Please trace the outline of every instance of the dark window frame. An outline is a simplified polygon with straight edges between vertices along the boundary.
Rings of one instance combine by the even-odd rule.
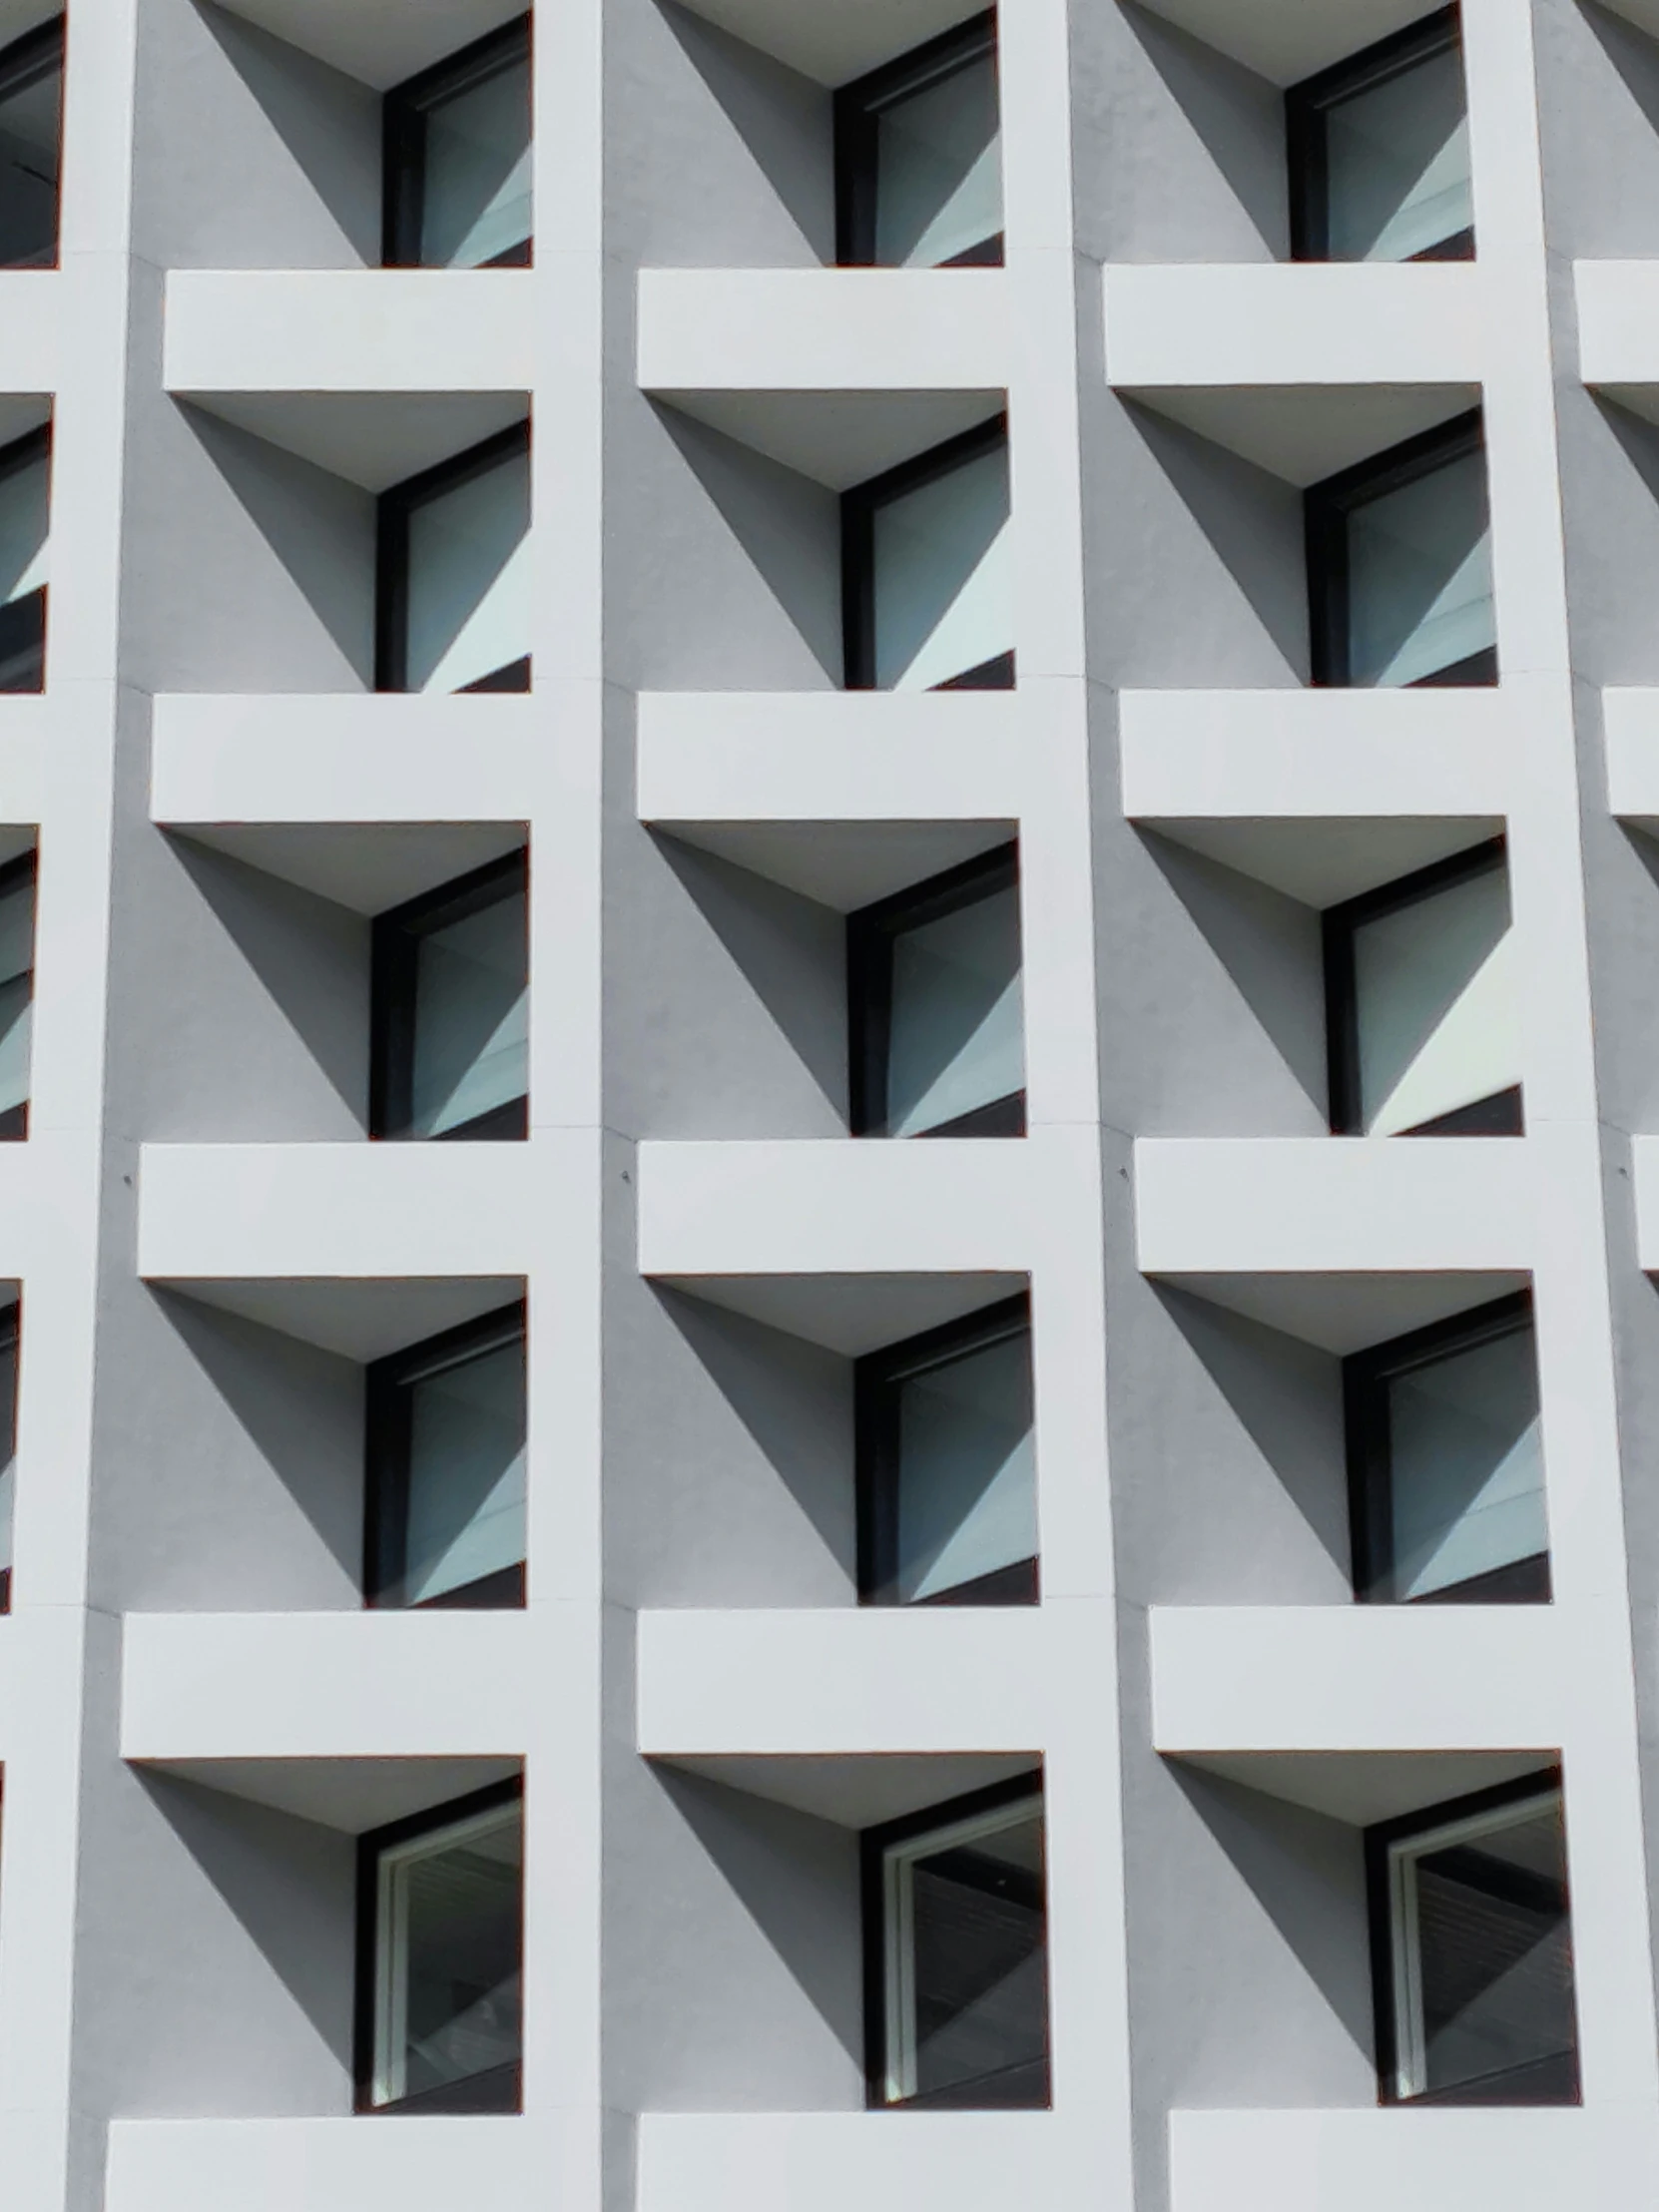
[[[431,109],[520,59],[530,60],[533,16],[529,12],[490,32],[386,92],[382,109],[383,184],[382,263],[387,269],[424,267],[419,258],[424,211],[426,124]],[[483,268],[530,267],[533,260],[533,238],[479,266]]]
[[[1394,2004],[1394,1945],[1393,1905],[1389,1872],[1389,1847],[1464,1819],[1553,1795],[1562,1798],[1563,1776],[1558,1763],[1523,1776],[1373,1825],[1364,1830],[1364,1844],[1374,2018],[1380,2105],[1397,2108],[1511,2102],[1500,2095],[1488,2098],[1472,2094],[1484,2080],[1495,2087],[1514,2078],[1515,2068],[1442,2090],[1400,2096],[1397,2089],[1401,2037]],[[1582,2100],[1575,2084],[1574,2095],[1525,2101],[1574,2105]],[[1566,1901],[1570,1927],[1570,1881]]]
[[[1369,923],[1482,875],[1507,867],[1506,838],[1501,834],[1326,909],[1322,915],[1330,1119],[1333,1135],[1361,1135],[1363,1123],[1358,994],[1355,943],[1359,930]],[[1523,1090],[1519,1084],[1397,1134],[1401,1136],[1516,1136],[1524,1134]]]
[[[884,1137],[886,1081],[891,1019],[892,950],[896,939],[911,929],[969,906],[1019,882],[1019,846],[1016,838],[846,915],[846,965],[848,1004],[849,1125],[853,1137]],[[942,1137],[1023,1137],[1026,1133],[1026,1089],[1021,1090],[919,1134],[922,1139]]]
[[[26,685],[15,685],[0,679],[0,696],[39,696],[45,689],[50,586],[48,582],[24,598],[0,607],[0,672],[12,658],[32,655],[38,665],[37,681]],[[0,485],[44,457],[49,469],[48,495],[49,533],[51,492],[50,473],[54,427],[50,420],[0,448]]]
[[[901,1385],[916,1376],[1016,1338],[1032,1338],[1030,1296],[1026,1290],[963,1317],[862,1356],[853,1363],[857,1578],[860,1604],[888,1607],[1032,1605],[1040,1602],[1039,1557],[1011,1565],[929,1598],[902,1601],[892,1592],[896,1567],[900,1461],[898,1415]]]
[[[833,107],[837,265],[846,268],[873,268],[877,214],[879,116],[883,110],[989,54],[998,59],[997,12],[994,6],[836,90]],[[1004,233],[1000,233],[942,264],[940,268],[1001,267],[1004,261]]]
[[[20,1286],[17,1297],[0,1309],[0,1359],[10,1358],[13,1366],[13,1415],[12,1432],[9,1442],[12,1456],[15,1462],[21,1390],[21,1350],[23,1294]],[[0,1568],[0,1614],[10,1613],[12,1604],[14,1564]],[[15,1509],[11,1539],[15,1557]]]
[[[877,510],[1009,442],[1009,417],[1005,408],[979,424],[843,492],[840,501],[843,668],[844,690],[875,690],[875,596],[874,521]],[[1015,653],[1011,649],[932,688],[939,691],[1013,689],[1015,684]]]
[[[1534,1300],[1528,1287],[1350,1355],[1342,1363],[1345,1433],[1354,1588],[1358,1602],[1383,1604],[1541,1604],[1551,1600],[1550,1554],[1547,1550],[1415,1599],[1399,1600],[1386,1587],[1392,1576],[1391,1509],[1392,1478],[1388,1386],[1395,1378],[1524,1330],[1535,1333]]]
[[[33,1005],[36,943],[38,924],[38,846],[31,846],[28,851],[0,866],[0,898],[10,892],[16,885],[26,882],[36,889],[36,898],[31,907],[30,942],[30,1000]],[[0,1112],[0,1143],[26,1141],[29,1133],[30,1098],[26,1098],[20,1106]],[[31,1054],[30,1082],[32,1093],[33,1070]]]
[[[1357,512],[1383,496],[1406,487],[1471,454],[1484,455],[1483,410],[1478,406],[1305,488],[1304,513],[1309,584],[1311,673],[1314,686],[1344,688],[1352,685],[1350,617],[1349,526]],[[1493,686],[1499,679],[1495,645],[1417,679],[1404,688]]]
[[[528,844],[524,845],[375,916],[371,925],[369,1135],[376,1142],[519,1141],[528,1136],[528,1093],[431,1138],[408,1135],[416,1026],[418,938],[500,901],[522,885],[528,893]]]
[[[410,524],[415,511],[530,449],[530,422],[527,416],[478,443],[385,490],[378,497],[376,520],[375,691],[407,695]],[[462,688],[462,693],[527,692],[531,689],[531,658],[528,654]]]
[[[1331,110],[1450,49],[1461,49],[1460,13],[1455,3],[1439,10],[1288,89],[1285,95],[1291,226],[1291,255],[1294,262],[1330,261],[1330,196],[1328,118]],[[1407,259],[1412,262],[1472,260],[1476,251],[1472,226]]]
[[[524,1777],[522,1773],[369,1831],[358,1838],[356,1874],[355,1986],[353,2012],[353,2100],[355,2113],[364,2116],[427,2113],[503,2114],[522,2111],[522,2062],[495,2068],[466,2080],[382,2103],[373,2102],[378,1951],[379,1861],[385,1850],[464,1820],[525,1799]]]
[[[886,1966],[888,1949],[885,1887],[885,1855],[889,1847],[1031,1798],[1042,1808],[1045,1827],[1045,1870],[1042,1888],[1045,1963],[1047,1948],[1047,1909],[1045,1769],[1038,1767],[859,1832],[864,2064],[866,2109],[888,2111],[927,2109],[1001,2109],[976,2102],[971,2092],[980,2084],[965,2084],[960,2091],[926,2093],[903,2099],[887,2098]],[[1049,1991],[1045,2038],[1050,2075],[1052,2068],[1052,1999]],[[1050,2092],[1040,2107],[1021,2105],[1017,2109],[1048,2109],[1052,2101]]]
[[[522,1609],[526,1601],[527,1569],[524,1561],[412,1605],[394,1603],[385,1595],[400,1585],[407,1567],[407,1512],[411,1439],[410,1409],[412,1385],[432,1372],[517,1343],[527,1347],[527,1301],[522,1297],[491,1312],[369,1363],[365,1371],[363,1591],[365,1609],[407,1611]]]
[[[62,160],[63,78],[66,59],[66,14],[61,13],[18,37],[0,50],[0,103],[56,70],[59,77],[59,109],[57,151],[59,174],[53,244],[49,258],[0,265],[9,270],[55,271],[61,266],[62,232],[61,175]]]

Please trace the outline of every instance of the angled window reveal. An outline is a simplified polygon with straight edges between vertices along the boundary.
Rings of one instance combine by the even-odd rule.
[[[17,1417],[20,1360],[21,1303],[18,1287],[14,1284],[0,1289],[0,1611],[10,1610],[12,1598],[17,1436]]]
[[[44,688],[48,587],[51,430],[45,426],[0,448],[0,693],[38,693]]]
[[[530,16],[526,14],[389,92],[384,103],[384,261],[387,267],[470,269],[529,265],[532,247],[532,110]]]
[[[1000,265],[1004,255],[996,19],[993,9],[843,88],[835,96],[838,260],[842,266],[929,268]]]
[[[1038,1552],[1029,1301],[1023,1294],[965,1319],[866,1356],[854,1368],[858,1465],[860,1592],[865,1604],[1034,1604],[1038,1595]]]
[[[1359,1597],[1375,1601],[1537,1602],[1550,1598],[1547,1504],[1539,1413],[1539,1385],[1530,1292],[1521,1292],[1354,1355],[1343,1363],[1355,1583]]]
[[[372,1364],[367,1373],[366,1588],[370,1604],[390,1608],[429,1606],[507,1609],[524,1603],[526,1367],[524,1306],[519,1303]]]
[[[1449,6],[1307,81],[1287,93],[1294,259],[1307,261],[1395,262],[1473,258],[1474,246],[1469,142],[1458,10]]]
[[[357,2110],[442,2113],[513,2113],[521,2109],[523,1908],[523,1787],[516,1779],[363,1836],[359,1848],[358,1898]]]
[[[843,611],[846,686],[850,689],[904,690],[1007,689],[1015,683],[1007,417],[1001,415],[842,495]]]
[[[1022,985],[1017,846],[1011,843],[850,914],[847,924],[852,1129],[855,1136],[1017,1136],[1025,1134]]]
[[[1027,1775],[863,1834],[868,2102],[877,2107],[1024,2109],[1047,2107],[1050,2096],[1043,1800],[1040,1775]]]
[[[530,485],[529,426],[525,421],[383,493],[379,505],[376,689],[391,692],[529,691],[530,600],[529,563]]]
[[[1497,680],[1496,636],[1485,456],[1479,411],[1475,410],[1309,488],[1305,494],[1314,682],[1356,688],[1491,684]]]
[[[1523,1133],[1520,1014],[1503,839],[1496,839],[1327,910],[1324,921],[1333,1130],[1340,1135],[1503,1135]]]
[[[1381,2090],[1384,2102],[1491,2105],[1575,2105],[1579,2091],[1567,1860],[1559,1774],[1536,1775],[1367,1831]]]
[[[31,1070],[32,1010],[37,858],[32,850],[0,868],[0,1141],[27,1137]]]
[[[59,247],[59,177],[65,19],[61,15],[0,49],[0,267],[11,269],[55,268]]]

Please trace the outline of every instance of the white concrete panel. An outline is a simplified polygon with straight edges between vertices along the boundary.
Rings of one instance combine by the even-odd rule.
[[[64,289],[58,273],[47,271],[0,271],[0,408],[4,414],[6,439],[23,434],[33,423],[20,418],[12,403],[20,398],[34,402],[55,390],[59,380],[59,312]]]
[[[1045,2203],[1057,2202],[1065,2166],[1065,2140],[1059,2123],[1048,2113],[963,2113],[893,2116],[874,2114],[649,2114],[642,2119],[639,2152],[639,2212],[727,2212],[738,2201],[789,2207],[789,2212],[839,2212],[852,2201],[872,2212],[898,2212],[936,2195],[971,2212],[989,2212],[1028,2196]]]
[[[1365,49],[1369,45],[1420,19],[1422,12],[1417,0],[1256,0],[1247,8],[1228,0],[1146,0],[1150,9],[1278,84],[1290,85]]]
[[[217,2212],[233,2202],[241,2212],[357,2212],[364,2204],[396,2204],[413,2212],[431,2212],[480,2196],[491,2203],[530,2198],[557,2153],[548,2124],[515,2117],[378,2116],[368,2119],[119,2119],[110,2130],[108,2212]]]
[[[1659,1138],[1642,1135],[1632,1139],[1631,1154],[1633,1191],[1635,1207],[1637,1253],[1640,1265],[1650,1273],[1659,1273]]]
[[[1650,420],[1659,419],[1659,274],[1650,262],[1580,262],[1573,265],[1580,370],[1585,383],[1630,406]]]

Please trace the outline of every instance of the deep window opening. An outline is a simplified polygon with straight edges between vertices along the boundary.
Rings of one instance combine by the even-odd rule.
[[[385,492],[380,497],[377,566],[376,690],[397,693],[527,692],[531,683],[531,600],[528,555],[530,512],[529,425],[524,421]]]
[[[17,39],[0,52],[0,267],[15,269],[55,269],[59,256],[59,183],[65,19],[61,16]]]
[[[527,14],[390,91],[385,98],[384,262],[387,267],[470,269],[528,266],[533,239],[531,17]]]
[[[49,560],[51,429],[48,424],[0,448],[0,693],[38,693],[44,690]]]
[[[852,83],[836,93],[837,258],[842,266],[905,268],[1000,266],[1004,256],[996,17],[993,9]]]

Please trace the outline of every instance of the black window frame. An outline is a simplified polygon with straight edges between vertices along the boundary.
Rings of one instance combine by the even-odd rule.
[[[359,2116],[431,2114],[513,2114],[522,2111],[522,2059],[459,2082],[380,2103],[373,2102],[378,1954],[379,1862],[385,1850],[483,1813],[526,1799],[522,1773],[363,1833],[358,1839],[356,1872],[355,1982],[353,2013],[353,2106]],[[474,2091],[474,2084],[491,2085]]]
[[[376,519],[375,692],[408,695],[408,623],[410,522],[416,510],[495,468],[506,459],[530,452],[529,416],[379,494]],[[462,688],[460,693],[528,693],[531,688],[531,657],[528,653]]]
[[[62,12],[19,36],[0,50],[0,103],[56,70],[59,78],[59,107],[57,149],[59,172],[53,242],[50,257],[0,264],[5,270],[57,270],[61,265],[62,237],[61,169],[62,163],[63,78],[66,59],[66,14]]]
[[[882,110],[982,59],[988,53],[998,63],[997,10],[994,6],[839,88],[834,95],[833,112],[837,267],[874,268],[877,215],[879,117]],[[942,264],[938,268],[1003,267],[1006,233],[1000,233]],[[998,66],[998,118],[1000,135],[1000,71]]]
[[[51,584],[46,583],[25,598],[0,606],[0,672],[12,657],[33,653],[38,680],[20,686],[0,679],[0,697],[31,697],[43,694],[46,684],[46,656]],[[50,469],[53,446],[53,423],[49,421],[0,447],[0,484],[44,458],[48,465],[49,533],[51,492]]]
[[[874,518],[878,509],[1009,443],[1009,419],[1006,407],[979,424],[841,493],[840,503],[843,670],[845,691],[876,690]],[[1016,680],[1016,653],[1011,649],[932,688],[940,692],[1014,689]]]
[[[1484,456],[1483,411],[1478,405],[1304,489],[1305,536],[1309,584],[1311,675],[1315,687],[1352,688],[1349,526],[1355,514],[1380,498],[1417,482],[1474,453]],[[1498,662],[1495,644],[1398,689],[1491,687],[1498,682]]]
[[[1292,87],[1285,93],[1292,261],[1325,263],[1330,261],[1330,195],[1328,117],[1332,109],[1398,76],[1448,50],[1462,47],[1459,7],[1454,4],[1442,8]],[[1411,262],[1467,261],[1476,258],[1473,226],[1407,259]]]
[[[426,267],[419,259],[424,210],[426,127],[430,110],[518,60],[529,62],[532,50],[532,11],[477,39],[385,93],[382,108],[382,265],[389,270]],[[487,269],[533,267],[533,238],[478,266]]]
[[[13,1371],[12,1398],[13,1414],[11,1437],[0,1442],[9,1442],[12,1459],[16,1459],[21,1383],[21,1350],[23,1295],[21,1284],[17,1296],[0,1309],[0,1360],[10,1359]],[[15,1562],[15,1479],[14,1475],[14,1515],[10,1538],[14,1563],[0,1567],[0,1615],[11,1612]]]
[[[1564,1808],[1562,1768],[1555,1763],[1520,1777],[1372,1825],[1363,1831],[1376,2050],[1380,2105],[1394,2108],[1518,2104],[1576,2105],[1582,2101],[1577,2078],[1577,2041],[1575,2032],[1573,2095],[1527,2099],[1471,2094],[1483,2081],[1496,2089],[1526,2069],[1511,2069],[1464,2084],[1402,2096],[1397,2091],[1400,2037],[1394,2002],[1394,1943],[1393,1905],[1389,1872],[1389,1847],[1466,1818],[1555,1795]],[[1570,1875],[1566,1903],[1570,1931]],[[1575,2031],[1578,1995],[1574,1975]]]
[[[900,1455],[899,1410],[902,1385],[916,1376],[1020,1337],[1031,1342],[1030,1292],[1023,1291],[968,1315],[861,1356],[853,1364],[857,1583],[860,1604],[885,1607],[980,1606],[1025,1606],[1040,1603],[1040,1556],[1036,1555],[930,1597],[904,1600],[894,1592],[897,1556]]]
[[[1031,1798],[1043,1810],[1045,1870],[1041,1888],[1044,1929],[1045,1981],[1047,1976],[1048,1925],[1045,1770],[1041,1766],[859,1832],[863,2036],[866,2109],[886,2111],[926,2110],[1049,2109],[1052,2104],[1052,1982],[1045,1991],[1045,2051],[1048,2079],[1042,2104],[990,2105],[971,2094],[981,2083],[899,2099],[887,2098],[886,1968],[888,1949],[885,1889],[885,1855],[889,1847]]]
[[[369,1134],[372,1141],[394,1143],[444,1143],[460,1141],[522,1141],[528,1137],[528,1092],[433,1136],[419,1136],[408,1132],[416,1034],[419,938],[501,901],[522,886],[528,896],[528,844],[524,845],[375,916],[371,924]]]
[[[1369,923],[1507,865],[1507,840],[1502,834],[1325,909],[1322,918],[1327,1034],[1330,1127],[1336,1136],[1363,1134],[1358,992],[1355,947],[1357,932]],[[1401,1137],[1438,1136],[1519,1136],[1525,1133],[1523,1085],[1518,1084],[1396,1134]]]
[[[407,1568],[407,1512],[411,1439],[410,1410],[412,1386],[434,1369],[517,1344],[524,1346],[528,1373],[527,1301],[523,1296],[489,1313],[386,1355],[366,1366],[364,1395],[364,1522],[362,1583],[365,1609],[403,1612],[449,1610],[520,1610],[527,1601],[527,1564],[523,1561],[410,1606],[387,1596],[401,1584]]]
[[[898,936],[1019,884],[1019,845],[1016,838],[846,915],[846,965],[848,1008],[849,1125],[852,1136],[885,1139],[885,1097],[891,1021],[892,951]],[[1027,1133],[1026,1088],[972,1110],[952,1121],[916,1134],[919,1140],[946,1137],[1022,1137]],[[1024,964],[1022,913],[1021,972]]]
[[[1392,1595],[1391,1491],[1392,1479],[1388,1386],[1395,1378],[1524,1330],[1535,1336],[1535,1307],[1529,1287],[1346,1356],[1342,1370],[1353,1579],[1358,1602],[1380,1604],[1548,1604],[1552,1595],[1550,1552],[1546,1550],[1408,1601]]]
[[[36,939],[38,925],[38,846],[31,846],[27,851],[0,866],[0,898],[10,892],[16,884],[27,882],[37,893],[31,903],[30,938],[30,1000],[33,1007]],[[0,1111],[0,1143],[26,1141],[29,1135],[30,1097],[26,1097],[20,1106]],[[32,1094],[33,1069],[31,1053],[30,1086]]]

